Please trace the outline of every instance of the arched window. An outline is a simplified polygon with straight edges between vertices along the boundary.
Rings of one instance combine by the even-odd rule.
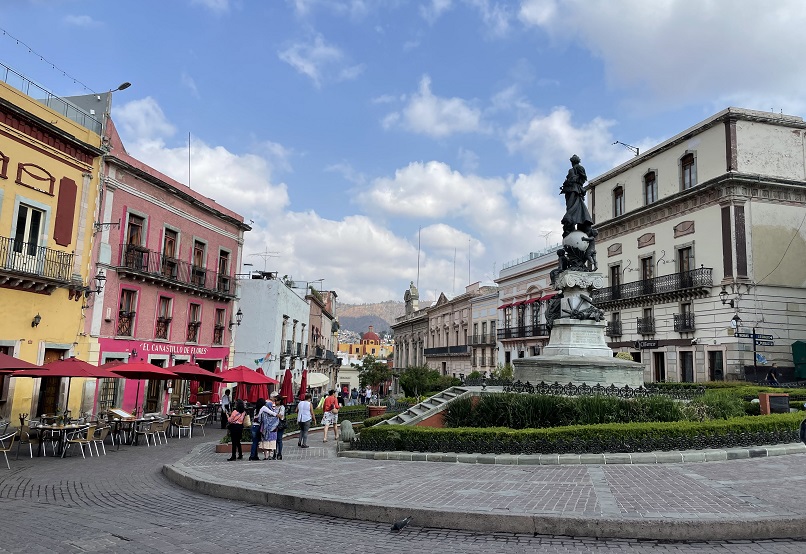
[[[646,206],[658,200],[658,192],[656,175],[656,171],[650,171],[644,175],[644,201]]]
[[[696,183],[696,173],[695,158],[693,153],[688,153],[681,158],[681,186],[682,190],[687,190],[693,187]]]
[[[619,185],[613,189],[613,217],[621,216],[624,212],[624,187]]]

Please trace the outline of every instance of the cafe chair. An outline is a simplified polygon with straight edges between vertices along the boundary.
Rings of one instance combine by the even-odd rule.
[[[151,446],[150,445],[149,437],[153,437],[155,446],[156,446],[157,442],[156,435],[154,427],[158,422],[156,421],[140,422],[135,431],[135,442],[139,442],[139,437],[142,436],[145,438],[147,447]]]
[[[194,417],[192,423],[192,427],[198,427],[201,429],[203,436],[206,436],[204,429],[205,425],[209,422],[210,414],[206,414],[206,415]]]
[[[91,440],[92,444],[94,444],[97,456],[100,456],[98,449],[98,445],[100,444],[102,448],[103,454],[106,455],[105,449],[104,442],[106,438],[109,434],[111,430],[111,426],[103,426],[97,429]]]
[[[181,440],[181,435],[183,430],[187,431],[187,436],[192,438],[192,426],[193,418],[192,414],[182,414],[176,419],[175,424],[178,429],[178,436]]]
[[[33,458],[33,449],[32,447],[34,444],[39,445],[41,440],[39,434],[35,429],[31,429],[31,425],[29,421],[21,426],[18,432],[18,445],[15,459],[18,459],[21,446],[28,444],[30,457]],[[46,457],[46,450],[43,446],[42,451]]]
[[[17,433],[15,432],[8,434],[0,437],[0,450],[3,454],[8,468],[10,471],[10,465],[8,459],[8,454],[11,450]]]
[[[168,419],[161,419],[151,424],[151,428],[155,441],[159,441],[160,444],[163,444],[163,438],[166,445],[167,443],[167,431],[169,423]]]
[[[94,424],[81,428],[69,435],[68,435],[62,454],[62,458],[65,456],[70,446],[74,444],[80,447],[83,459],[87,457],[84,454],[84,446],[88,447],[91,458],[92,456],[92,439],[94,435],[96,426]]]

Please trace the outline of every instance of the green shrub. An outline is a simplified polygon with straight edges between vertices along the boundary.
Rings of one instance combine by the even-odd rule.
[[[802,414],[772,414],[762,417],[741,417],[724,420],[665,422],[621,424],[579,425],[540,429],[468,428],[434,428],[410,426],[378,426],[362,430],[356,447],[365,450],[401,450],[405,451],[534,454],[625,452],[639,452],[661,450],[680,450],[781,443],[797,441]]]
[[[364,419],[363,423],[363,427],[367,428],[377,424],[381,422],[392,418],[399,414],[396,413],[385,413],[379,416],[375,416]]]

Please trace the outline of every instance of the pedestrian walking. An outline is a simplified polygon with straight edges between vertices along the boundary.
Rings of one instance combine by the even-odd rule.
[[[371,386],[367,385],[364,393],[365,399],[365,404],[369,405],[371,402],[372,395],[372,391]]]
[[[286,418],[285,398],[278,395],[275,399],[276,405],[275,412],[276,410],[278,421],[276,447],[276,460],[283,460],[283,436],[284,432],[287,427]]]
[[[223,429],[227,428],[229,415],[231,410],[231,404],[230,389],[226,389],[220,403],[221,405],[221,428]]]
[[[351,405],[358,405],[358,401],[359,395],[358,390],[354,387],[351,392],[350,394],[351,400]]]
[[[236,403],[235,408],[230,414],[228,418],[230,435],[232,444],[232,453],[228,461],[233,461],[242,459],[242,452],[241,439],[244,427],[245,418],[248,416],[243,400],[238,399]]]
[[[330,390],[325,400],[323,408],[324,412],[322,418],[322,422],[324,426],[323,442],[327,442],[328,430],[332,424],[336,441],[339,437],[338,422],[338,415],[339,405],[336,396],[336,390]]]
[[[305,400],[298,403],[297,410],[297,421],[300,428],[300,432],[298,442],[298,446],[302,448],[308,448],[307,441],[308,432],[312,424],[316,424],[315,416],[311,400],[312,398],[311,394],[305,394]]]

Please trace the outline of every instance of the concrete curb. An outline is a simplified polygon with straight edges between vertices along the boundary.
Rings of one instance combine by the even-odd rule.
[[[629,453],[519,455],[504,454],[430,453],[402,451],[365,451],[339,450],[338,457],[377,460],[416,461],[481,464],[525,465],[636,464],[649,464],[707,462],[766,457],[806,453],[806,446],[803,442],[786,444],[740,448],[679,451],[668,451]]]
[[[181,461],[163,466],[162,473],[172,482],[184,488],[211,496],[315,514],[383,523],[387,523],[412,515],[413,525],[485,533],[504,533],[605,538],[623,538],[680,541],[753,540],[786,538],[795,539],[806,539],[806,516],[777,515],[761,518],[728,520],[703,517],[697,519],[645,518],[618,518],[492,513],[481,510],[465,511],[376,504],[354,500],[343,500],[305,495],[287,494],[256,485],[218,479],[183,465]],[[210,448],[206,443],[193,449]]]

